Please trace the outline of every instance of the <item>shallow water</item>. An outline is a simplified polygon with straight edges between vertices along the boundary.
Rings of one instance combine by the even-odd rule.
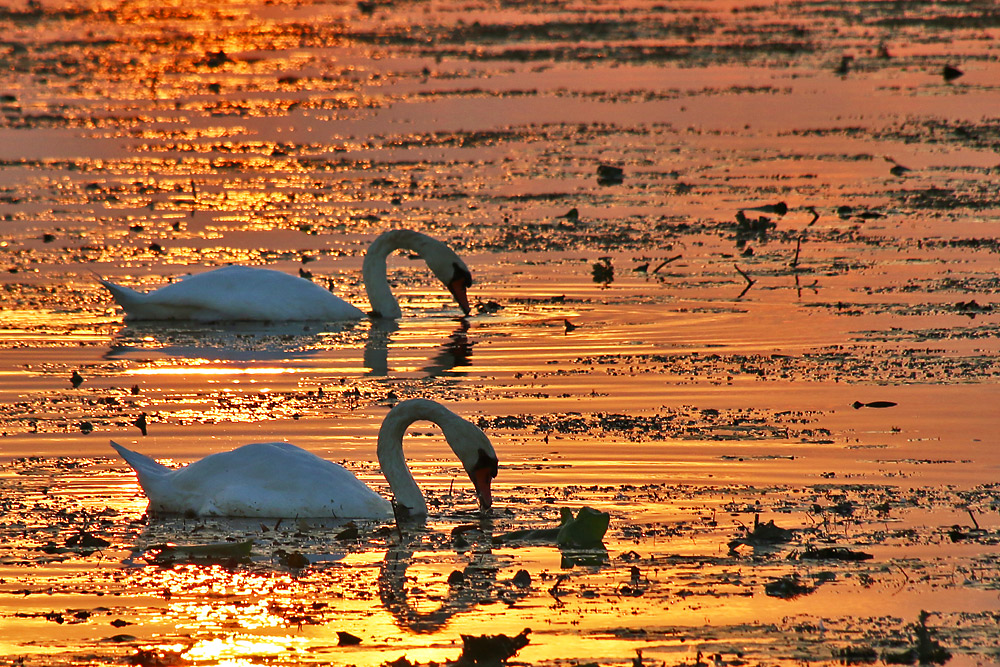
[[[6,91],[0,106],[0,488],[0,656],[17,664],[378,664],[456,660],[462,636],[533,631],[513,662],[532,664],[637,664],[747,664],[886,660],[915,644],[919,612],[956,665],[990,663],[998,653],[997,504],[998,309],[996,11],[991,3],[571,3],[199,2],[45,1],[0,9]],[[382,491],[371,442],[390,404],[416,395],[442,400],[486,429],[502,458],[492,518],[483,519],[436,429],[414,425],[405,445],[435,511],[427,525],[397,529],[360,521],[358,537],[341,539],[342,524],[147,519],[136,480],[106,446],[109,438],[178,465],[250,441],[287,439],[351,468]],[[228,261],[306,272],[362,308],[361,256],[377,233],[402,226],[446,239],[474,271],[473,316],[464,319],[420,262],[394,257],[389,270],[405,316],[398,321],[232,327],[126,324],[94,273],[143,290]],[[496,541],[506,531],[555,525],[561,508],[587,505],[611,512],[604,549],[562,552],[553,545]],[[254,539],[249,562],[156,566],[141,558],[150,545],[225,541]],[[756,518],[796,531],[786,543],[729,547]],[[867,561],[809,559],[823,546],[871,554]],[[598,181],[600,163],[624,168],[622,183]],[[357,646],[339,646],[338,630],[362,638]],[[131,422],[143,412],[150,425],[145,438]],[[965,73],[947,82],[946,64]],[[775,581],[800,587],[782,596]]]

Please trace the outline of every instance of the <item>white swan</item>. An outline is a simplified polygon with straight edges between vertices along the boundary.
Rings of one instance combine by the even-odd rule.
[[[227,266],[191,276],[145,294],[98,278],[125,312],[125,320],[183,320],[203,322],[232,321],[309,321],[359,319],[365,317],[365,313],[311,281],[275,270],[238,266]],[[362,275],[374,317],[401,318],[401,310],[390,289],[386,275],[387,255],[398,249],[411,250],[420,256],[439,280],[447,287],[465,314],[470,312],[466,290],[472,283],[471,273],[463,261],[445,244],[424,234],[410,230],[394,230],[383,233],[370,245],[363,262]]]
[[[134,470],[149,502],[149,514],[181,514],[203,516],[313,518],[356,518],[389,519],[394,516],[392,504],[359,480],[345,468],[288,443],[268,443],[250,444],[228,452],[213,454],[182,468],[172,469],[112,441],[111,445]],[[402,440],[408,425],[419,420],[430,420],[438,425],[472,481],[480,506],[485,509],[492,505],[491,482],[497,473],[498,461],[492,444],[481,429],[438,403],[424,399],[414,399],[398,403],[384,419],[378,435],[377,454],[381,469],[393,494],[397,511],[410,516],[426,516],[426,502],[408,467],[402,451]]]

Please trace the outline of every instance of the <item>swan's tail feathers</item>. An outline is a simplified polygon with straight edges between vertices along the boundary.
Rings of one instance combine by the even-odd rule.
[[[122,308],[127,313],[144,303],[147,295],[127,287],[121,286],[99,277],[98,281],[111,292],[114,299]]]
[[[111,440],[110,444],[119,454],[135,471],[139,480],[140,485],[146,489],[172,470],[149,457],[126,448]]]

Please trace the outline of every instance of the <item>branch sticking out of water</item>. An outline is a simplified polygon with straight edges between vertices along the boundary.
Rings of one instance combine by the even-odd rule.
[[[677,260],[683,256],[681,255],[677,255],[666,259],[657,266],[651,273],[655,274],[664,267],[664,266]]]
[[[738,300],[744,296],[754,284],[755,280],[751,278],[748,274],[741,269],[738,265],[734,264],[734,267],[738,273],[742,276],[747,283],[746,287],[744,289],[737,298]]]

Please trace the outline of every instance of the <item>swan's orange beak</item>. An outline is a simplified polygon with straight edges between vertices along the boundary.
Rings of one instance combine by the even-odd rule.
[[[448,289],[466,316],[470,314],[471,310],[469,305],[467,293],[467,279],[464,277],[457,277],[448,284]]]
[[[489,509],[492,504],[491,485],[495,472],[486,467],[479,467],[473,473],[471,478],[482,509]]]

